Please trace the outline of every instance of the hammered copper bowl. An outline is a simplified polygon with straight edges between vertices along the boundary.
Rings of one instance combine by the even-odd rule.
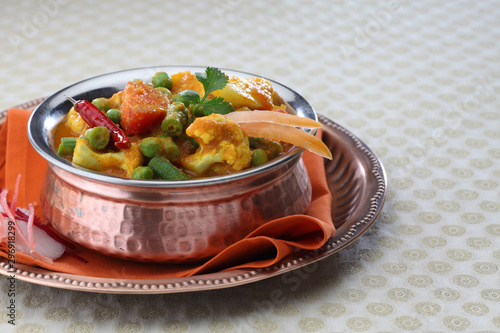
[[[48,134],[72,106],[64,96],[88,100],[100,97],[108,97],[124,88],[126,83],[133,79],[141,79],[148,83],[155,72],[162,71],[172,74],[183,71],[203,72],[205,67],[163,66],[129,70],[102,75],[75,84],[63,89],[46,99],[34,112],[28,124],[28,135],[33,148],[49,162],[41,194],[41,204],[44,214],[57,231],[76,243],[104,254],[130,260],[149,262],[170,263],[197,262],[212,257],[268,221],[281,217],[305,212],[311,200],[311,183],[301,158],[303,149],[295,148],[268,164],[231,175],[182,181],[151,181],[126,179],[104,175],[74,166],[69,162],[58,157],[51,147]],[[317,120],[317,116],[311,105],[300,95],[279,83],[270,80],[274,88],[297,115]],[[223,69],[229,76],[254,77],[258,75]]]

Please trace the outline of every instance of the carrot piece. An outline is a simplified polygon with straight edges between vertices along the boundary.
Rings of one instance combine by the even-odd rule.
[[[322,125],[318,122],[309,118],[301,117],[294,115],[279,112],[271,111],[237,111],[226,114],[226,118],[227,117],[232,119],[239,124],[243,123],[252,122],[268,122],[306,128],[320,128]]]
[[[128,82],[123,92],[121,108],[121,126],[127,135],[145,134],[161,123],[167,111],[169,104],[169,100],[166,94],[156,89],[152,86],[141,81]]]
[[[239,124],[248,136],[257,137],[262,137],[278,141],[286,142],[308,150],[331,160],[332,158],[332,154],[326,145],[317,137],[300,129],[291,126],[273,123],[259,122],[252,122],[248,123],[243,123]]]

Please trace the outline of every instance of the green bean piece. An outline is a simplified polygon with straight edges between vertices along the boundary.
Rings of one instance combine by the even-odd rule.
[[[97,98],[93,100],[92,99],[92,104],[94,104],[97,108],[103,112],[104,112],[108,111],[111,107],[109,100],[106,98]]]
[[[155,87],[164,87],[168,89],[171,89],[173,84],[171,77],[166,73],[164,72],[157,72],[152,78],[152,82]]]
[[[58,148],[58,153],[56,153],[60,156],[72,156],[76,145],[77,138],[75,137],[63,137]]]
[[[169,117],[168,116],[162,121],[161,128],[164,133],[171,136],[176,137],[182,134],[183,128],[182,120],[180,119],[179,119],[178,115],[174,115]]]
[[[87,141],[92,148],[99,150],[105,149],[110,140],[110,134],[109,130],[105,127],[101,126],[97,126],[86,131],[84,136]]]
[[[174,166],[169,160],[162,156],[156,156],[150,160],[148,165],[153,171],[156,177],[165,180],[184,180],[192,178],[183,172],[179,169]]]
[[[162,155],[168,159],[170,161],[174,162],[178,160],[181,154],[181,152],[179,148],[176,143],[175,143],[171,137],[166,137],[168,138],[160,138],[162,142],[163,146],[163,153]]]
[[[169,136],[176,137],[182,134],[187,121],[187,113],[186,108],[183,103],[175,102],[169,106],[167,110],[166,115],[162,122],[161,127],[162,131]]]
[[[132,171],[132,179],[154,179],[154,173],[152,169],[150,167],[146,166],[139,166]]]
[[[153,158],[156,156],[163,156],[171,161],[175,161],[179,158],[181,153],[179,147],[175,143],[171,137],[147,137],[142,140],[140,144],[140,149],[143,155],[149,158]]]
[[[253,152],[251,160],[251,164],[254,166],[259,166],[268,162],[269,160],[269,158],[265,150],[261,149],[254,149]]]
[[[159,87],[155,88],[155,89],[162,92],[170,99],[172,98],[172,94],[171,92],[168,88],[164,87]]]
[[[283,150],[283,146],[278,142],[270,139],[265,138],[261,138],[249,137],[249,142],[250,148],[255,149],[261,149],[265,150],[270,160],[282,154]]]
[[[106,117],[107,117],[111,120],[116,124],[120,124],[121,120],[121,114],[120,110],[116,109],[109,109],[106,113]]]

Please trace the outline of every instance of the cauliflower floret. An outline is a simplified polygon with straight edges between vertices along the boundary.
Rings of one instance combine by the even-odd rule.
[[[250,166],[252,152],[249,147],[249,143],[248,138],[238,124],[222,115],[218,114],[213,114],[208,116],[197,118],[186,130],[186,134],[194,138],[200,146],[194,154],[185,157],[180,161],[183,168],[196,173],[200,175],[209,172],[213,174],[223,174],[234,171],[239,171]]]
[[[123,171],[125,177],[131,177],[133,169],[143,164],[143,157],[137,143],[133,143],[129,149],[120,150],[119,152],[98,152],[90,148],[85,140],[81,136],[77,140],[73,156],[73,163],[86,168],[96,171],[104,171],[112,169],[118,169]]]

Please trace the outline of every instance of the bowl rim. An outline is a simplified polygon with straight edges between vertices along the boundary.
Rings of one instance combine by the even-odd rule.
[[[127,82],[134,79],[133,74],[140,74],[145,78],[151,78],[153,74],[159,71],[164,71],[171,74],[186,71],[196,72],[205,70],[208,66],[160,65],[127,69],[101,74],[76,82],[57,91],[44,100],[32,113],[28,121],[27,132],[29,141],[32,146],[48,163],[50,167],[55,166],[89,180],[125,186],[157,188],[172,188],[214,185],[241,180],[259,175],[280,165],[286,164],[301,157],[304,149],[295,147],[289,152],[259,167],[254,167],[228,175],[207,177],[193,179],[181,181],[153,180],[140,180],[124,178],[104,174],[78,166],[58,156],[49,145],[48,131],[55,126],[70,109],[70,105],[65,96],[73,96],[85,94],[96,94],[102,89],[112,89],[123,90]],[[242,71],[225,68],[217,67],[229,76],[252,77],[259,77],[270,81],[273,87],[288,105],[300,115],[318,121],[318,115],[310,103],[301,95],[294,90],[283,84],[263,76]],[[111,80],[112,87],[93,86],[92,83],[104,83]],[[312,134],[316,133],[317,129],[303,129]],[[58,119],[54,119],[54,112],[58,110],[63,108],[63,112],[59,111],[57,115]],[[131,75],[125,80],[117,80],[129,74]],[[96,95],[92,98],[106,97],[102,95]],[[84,89],[93,87],[93,91]]]

